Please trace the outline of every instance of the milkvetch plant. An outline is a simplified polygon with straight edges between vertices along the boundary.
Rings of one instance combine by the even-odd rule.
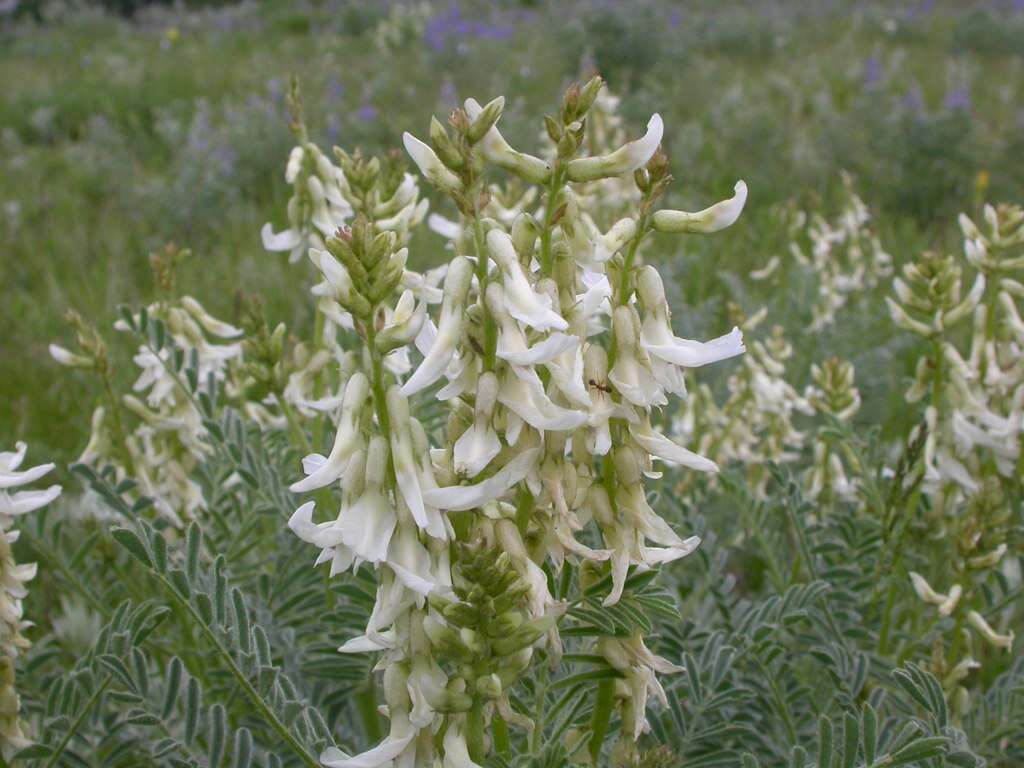
[[[504,99],[481,105],[471,98],[450,116],[448,129],[434,119],[428,144],[406,132],[403,145],[425,179],[452,200],[461,220],[432,219],[433,227],[450,233],[457,256],[447,265],[436,322],[429,312],[428,278],[405,278],[407,254],[391,224],[368,205],[309,254],[324,280],[316,291],[346,312],[365,347],[345,384],[332,451],[304,458],[305,478],[291,486],[296,494],[339,485],[341,509],[323,522],[314,522],[314,501],[299,506],[289,524],[299,537],[319,547],[333,575],[366,562],[381,575],[375,605],[364,634],[343,644],[342,652],[380,651],[390,735],[371,750],[353,757],[332,748],[321,757],[327,766],[422,764],[441,758],[449,765],[471,765],[507,748],[509,726],[535,731],[540,725],[512,705],[517,682],[542,649],[552,665],[565,650],[557,627],[568,606],[551,594],[544,565],[559,571],[567,559],[582,564],[591,579],[612,576],[602,604],[613,607],[622,598],[630,568],[650,569],[692,553],[700,539],[680,536],[647,504],[642,480],[656,459],[712,472],[715,465],[665,438],[651,424],[652,409],[685,392],[681,371],[742,353],[739,330],[706,344],[673,335],[658,271],[642,264],[641,245],[656,232],[712,232],[735,221],[747,189],[738,182],[736,198],[696,214],[652,208],[671,180],[660,145],[663,128],[660,116],[651,117],[645,135],[606,152],[585,145],[584,122],[603,84],[597,78],[568,92],[560,114],[544,123],[555,150],[547,159],[513,150],[498,130]],[[614,706],[621,710],[620,754],[632,755],[646,726],[647,695],[665,698],[655,675],[682,669],[649,652],[639,634],[627,639],[597,638],[591,649],[618,678],[604,683],[588,743],[576,745],[598,758]],[[589,185],[631,174],[638,191],[636,209],[602,231],[582,204]],[[427,392],[450,405],[449,421],[436,445],[410,410],[409,398]],[[488,185],[494,168],[540,191],[502,194]],[[424,357],[407,378],[387,362],[415,344]],[[536,197],[541,209],[537,218],[526,209]]]
[[[286,327],[256,296],[236,295],[233,309],[211,312],[177,286],[186,250],[170,246],[152,255],[153,295],[139,307],[120,307],[114,335],[69,312],[72,337],[50,347],[55,363],[91,374],[99,384],[91,438],[72,469],[87,490],[24,518],[18,549],[41,566],[25,605],[33,644],[10,664],[22,706],[4,676],[5,760],[31,768],[70,765],[435,767],[574,765],[872,766],[1013,765],[1024,742],[1015,631],[1019,635],[1019,500],[1018,263],[1020,212],[1009,206],[984,209],[979,226],[964,218],[965,260],[929,256],[903,268],[888,334],[922,335],[924,362],[908,399],[922,403],[920,428],[882,439],[862,422],[877,411],[879,387],[860,355],[820,355],[768,308],[745,314],[745,298],[672,314],[662,255],[736,223],[747,200],[743,181],[724,200],[694,213],[676,209],[660,115],[635,128],[617,114],[618,101],[597,77],[569,88],[557,112],[544,118],[535,151],[511,146],[517,109],[467,99],[446,118],[406,127],[401,149],[378,156],[356,149],[324,151],[310,137],[297,84],[286,95],[296,145],[284,164],[289,203],[261,232],[266,251],[288,257],[295,295],[310,310]],[[871,237],[858,199],[839,221],[812,227],[825,245],[806,268],[832,290],[816,328],[835,325],[847,294],[881,305],[885,259],[854,252]],[[715,339],[695,342],[676,333],[696,319]],[[52,500],[53,490],[13,499],[13,509]],[[674,277],[693,267],[684,251]],[[975,270],[985,286],[963,290]]]

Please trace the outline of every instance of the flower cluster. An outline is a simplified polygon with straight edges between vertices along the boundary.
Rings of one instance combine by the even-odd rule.
[[[11,546],[18,538],[18,531],[12,530],[15,518],[46,506],[61,494],[61,486],[53,485],[44,490],[16,490],[38,480],[50,472],[56,465],[46,464],[26,469],[19,469],[25,457],[27,448],[25,443],[18,443],[14,452],[0,452],[0,753],[5,761],[10,760],[13,754],[30,745],[19,721],[19,699],[14,683],[14,662],[29,643],[22,633],[30,624],[23,620],[22,601],[27,592],[26,583],[34,577],[36,572],[36,563],[19,564],[15,561]]]
[[[643,483],[659,461],[713,473],[715,463],[675,443],[655,429],[656,410],[685,392],[684,371],[744,352],[739,329],[706,343],[676,337],[658,270],[642,262],[641,244],[656,233],[713,232],[734,223],[744,204],[747,187],[739,181],[734,197],[698,213],[652,209],[671,179],[661,145],[663,122],[654,114],[644,136],[616,147],[597,146],[586,128],[603,84],[596,78],[569,89],[558,116],[546,118],[546,132],[556,148],[548,159],[514,150],[498,130],[504,99],[481,105],[471,98],[443,124],[431,121],[429,145],[406,132],[404,146],[424,178],[453,201],[460,220],[431,216],[430,226],[448,237],[455,255],[444,271],[423,275],[408,270],[404,233],[392,212],[370,202],[389,199],[385,174],[372,175],[362,189],[352,224],[311,233],[299,203],[291,204],[287,250],[311,243],[308,255],[324,280],[314,289],[324,315],[342,318],[361,341],[342,382],[334,443],[326,456],[312,452],[303,462],[305,477],[291,487],[296,494],[328,489],[335,508],[319,523],[313,500],[299,506],[289,523],[296,535],[316,546],[333,575],[368,562],[378,570],[377,601],[363,635],[342,645],[342,652],[380,651],[390,736],[355,758],[335,748],[323,753],[323,764],[337,768],[399,764],[468,766],[482,763],[492,746],[486,730],[534,725],[509,694],[539,647],[556,660],[563,649],[557,622],[567,608],[550,591],[548,574],[571,561],[609,574],[608,607],[621,601],[629,569],[650,569],[690,554],[700,539],[678,534],[649,504]],[[622,747],[628,751],[645,728],[647,692],[665,697],[654,675],[680,669],[648,651],[638,639],[603,638],[594,648],[620,676],[614,694],[623,718]],[[588,207],[604,183],[633,186],[631,212],[604,226]],[[411,398],[444,400],[450,409],[447,427],[436,443],[413,413]],[[339,190],[360,188],[348,166],[331,173]],[[512,175],[503,186],[488,180],[492,168]],[[413,369],[408,364],[414,347],[423,357]],[[409,227],[423,217],[416,206]],[[301,157],[324,157],[304,148]]]
[[[787,363],[794,352],[781,327],[775,325],[767,336],[752,343],[742,365],[727,381],[728,398],[722,407],[717,405],[709,387],[702,384],[693,396],[683,401],[683,408],[674,423],[674,431],[682,441],[718,463],[738,462],[747,468],[752,489],[758,494],[763,494],[768,477],[766,463],[790,463],[799,459],[807,436],[795,427],[793,420],[795,413],[812,414],[814,408],[787,380]],[[763,311],[739,322],[744,331],[753,331],[764,317]]]
[[[1020,317],[1024,287],[1016,277],[1024,265],[1024,211],[1015,206],[984,206],[984,228],[962,214],[959,221],[964,237],[964,259],[929,253],[904,267],[903,278],[894,280],[895,299],[888,299],[891,316],[898,326],[928,340],[928,352],[919,359],[913,383],[905,395],[909,403],[924,402],[924,449],[919,472],[931,504],[929,525],[948,547],[941,577],[945,591],[935,590],[923,574],[911,573],[913,588],[923,601],[935,606],[939,615],[955,619],[949,651],[938,656],[935,662],[956,695],[958,709],[966,710],[966,689],[960,684],[981,657],[966,627],[995,649],[1011,649],[1015,636],[991,626],[995,617],[982,615],[985,578],[1003,568],[1012,520],[1008,498],[1019,472],[1021,434],[1024,421],[1024,368],[1021,364],[1024,330]],[[968,319],[972,320],[969,345],[961,344]],[[976,272],[972,280],[964,273],[973,268]]]
[[[809,215],[804,211],[789,213],[788,228],[791,234],[790,251],[796,263],[816,280],[816,296],[811,312],[812,318],[810,330],[818,331],[833,324],[837,314],[851,298],[873,288],[892,274],[892,259],[882,246],[871,226],[871,216],[866,205],[854,190],[851,177],[844,173],[842,177],[845,194],[844,206],[838,215],[831,220],[817,213]],[[756,280],[767,280],[779,271],[782,258],[775,256],[751,275]]]
[[[201,414],[179,371],[182,362],[188,361],[199,391],[226,380],[230,366],[241,360],[241,330],[210,315],[195,298],[186,296],[176,299],[164,299],[115,322],[115,330],[127,331],[144,326],[153,329],[153,335],[140,345],[132,360],[140,370],[131,392],[117,399],[113,392],[105,344],[97,332],[72,313],[71,320],[77,331],[78,350],[74,352],[52,343],[49,353],[60,364],[94,371],[102,377],[110,402],[94,410],[91,437],[79,460],[82,464],[114,466],[119,480],[131,476],[138,484],[138,493],[151,499],[158,513],[177,528],[195,517],[204,504],[202,491],[192,476],[195,466],[210,453]],[[158,259],[154,265],[158,279],[170,279]],[[130,432],[125,423],[131,417],[137,424]]]

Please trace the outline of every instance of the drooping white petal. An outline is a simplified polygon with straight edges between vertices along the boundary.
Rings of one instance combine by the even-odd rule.
[[[403,142],[406,150],[419,169],[423,176],[442,189],[450,191],[458,191],[461,187],[461,183],[458,177],[447,168],[430,147],[406,131],[403,135]]]
[[[729,333],[706,342],[693,341],[673,336],[672,343],[667,345],[655,344],[644,344],[648,353],[673,364],[685,367],[699,367],[733,357],[745,352],[742,331],[735,326]]]
[[[350,458],[360,446],[361,440],[358,433],[357,424],[369,393],[369,382],[364,374],[356,372],[346,384],[341,418],[333,447],[329,456],[323,461],[319,455],[311,455],[304,464],[317,469],[311,474],[290,486],[291,493],[302,493],[326,486],[338,479],[343,472]]]
[[[747,186],[743,180],[736,182],[733,197],[715,204],[698,212],[688,212],[672,210],[659,210],[651,218],[654,229],[661,232],[688,233],[712,233],[728,227],[736,221],[743,210],[747,197]]]
[[[53,485],[44,490],[34,491],[22,491],[14,494],[0,493],[0,517],[5,516],[11,517],[26,514],[49,504],[61,494],[63,488],[59,485]]]
[[[275,252],[284,251],[290,251],[299,247],[302,243],[302,238],[301,233],[294,229],[286,229],[276,234],[269,222],[264,224],[261,230],[261,235],[263,247],[267,250]]]
[[[56,465],[52,463],[47,463],[22,471],[16,471],[0,472],[0,489],[5,489],[19,486],[31,483],[41,478],[54,469]]]
[[[401,394],[407,397],[431,385],[441,377],[454,357],[462,333],[463,319],[463,307],[472,276],[472,266],[468,260],[461,258],[452,262],[445,279],[445,297],[435,338],[419,367],[401,389]],[[430,324],[425,322],[421,333],[430,334]],[[417,344],[421,343],[418,335]]]
[[[362,560],[373,563],[381,562],[386,558],[389,544],[397,522],[397,516],[394,508],[376,488],[367,488],[363,495],[349,509],[344,510],[337,524],[341,530],[344,543]]]
[[[350,756],[336,748],[329,748],[320,755],[320,762],[327,768],[392,768],[395,760],[412,742],[418,732],[412,725],[407,715],[399,710],[391,712],[391,730],[389,736],[374,748],[355,756]]]
[[[499,229],[492,229],[487,235],[487,245],[491,256],[499,266],[502,272],[502,280],[506,310],[512,317],[539,331],[568,329],[568,322],[552,309],[552,301],[550,296],[537,293],[530,284],[520,264],[510,236]]]
[[[587,421],[587,414],[559,406],[550,400],[535,373],[528,369],[523,369],[519,371],[507,373],[498,394],[498,400],[527,423],[539,430],[569,430],[577,428]]]
[[[454,724],[448,728],[444,738],[444,753],[443,768],[482,768],[476,763],[470,758],[465,736],[462,730]]]
[[[479,483],[472,485],[443,487],[427,491],[424,495],[426,501],[435,507],[452,511],[461,511],[475,508],[501,497],[513,486],[525,478],[535,463],[541,448],[531,448],[518,455],[493,476]]]
[[[431,213],[427,220],[429,228],[436,233],[450,240],[457,240],[461,237],[463,230],[462,225],[435,213]]]
[[[630,433],[640,446],[650,454],[662,460],[704,472],[718,472],[718,467],[714,462],[679,445],[665,436],[653,430],[649,424],[630,425]]]
[[[375,638],[370,638],[365,635],[358,636],[347,641],[337,649],[341,653],[360,653],[375,652],[392,648],[395,644],[396,640],[396,634],[394,629],[381,631]]]

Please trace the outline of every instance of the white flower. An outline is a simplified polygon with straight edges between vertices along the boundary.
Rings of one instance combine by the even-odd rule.
[[[649,358],[640,345],[637,332],[639,323],[634,308],[626,306],[620,306],[615,309],[612,319],[613,331],[617,345],[615,363],[609,373],[608,378],[618,392],[631,403],[642,408],[664,405],[668,402],[664,390],[655,378]]]
[[[293,263],[297,262],[303,254],[305,243],[301,232],[290,228],[275,233],[271,224],[267,222],[263,226],[261,230],[262,243],[265,250],[274,252],[289,251],[289,261]]]
[[[446,167],[431,148],[408,132],[403,132],[403,142],[406,150],[419,169],[422,175],[442,190],[450,192],[456,192],[461,189],[462,184],[458,177]]]
[[[988,642],[995,647],[1005,649],[1009,652],[1011,652],[1015,637],[1014,632],[1010,631],[1005,634],[1001,634],[995,631],[982,615],[976,611],[969,611],[967,618],[968,622]]]
[[[472,276],[472,264],[463,257],[458,257],[451,263],[445,278],[443,302],[436,334],[422,362],[413,375],[402,387],[401,392],[404,396],[409,396],[431,385],[441,377],[455,356],[458,343],[461,338],[463,322],[463,311]],[[429,327],[425,324],[421,336]]]
[[[635,741],[647,730],[646,711],[648,696],[653,694],[663,705],[667,705],[667,697],[654,673],[668,674],[677,673],[685,669],[651,653],[639,635],[626,639],[603,637],[599,639],[595,650],[605,658],[609,665],[621,673],[624,679],[617,681],[617,687],[632,705],[623,711],[623,726]]]
[[[443,768],[483,768],[478,764],[472,761],[469,754],[464,731],[459,722],[451,722],[443,740],[444,752]]]
[[[424,474],[424,465],[417,460],[414,445],[413,426],[418,423],[410,415],[408,402],[396,385],[387,391],[386,400],[391,430],[390,437],[394,470],[399,491],[418,526],[436,538],[447,539],[447,531],[436,505],[425,503],[424,490],[434,489],[433,478]]]
[[[27,594],[26,584],[36,575],[36,564],[17,564],[11,546],[18,539],[18,532],[9,530],[16,516],[25,514],[52,502],[61,492],[60,485],[54,485],[43,491],[14,490],[40,479],[56,466],[50,463],[19,471],[27,449],[25,443],[18,441],[14,452],[0,452],[0,700],[3,704],[0,714],[0,753],[4,759],[10,760],[13,753],[29,745],[18,718],[19,700],[14,684],[14,662],[22,651],[31,645],[21,632],[31,625],[22,619],[22,600]]]
[[[499,333],[496,350],[497,356],[515,365],[526,367],[549,362],[563,353],[578,346],[579,338],[558,332],[551,333],[541,341],[530,346],[523,330],[507,310],[504,289],[497,283],[490,283],[487,288],[486,297],[488,306],[499,326]]]
[[[745,352],[741,331],[734,327],[730,333],[708,342],[698,342],[676,337],[672,330],[669,310],[660,275],[654,267],[646,266],[638,276],[638,293],[646,311],[641,330],[641,345],[648,354],[654,375],[660,385],[670,392],[680,395],[685,395],[685,385],[680,368],[693,368],[727,359]]]
[[[958,585],[954,585],[947,594],[936,592],[924,578],[918,573],[911,571],[909,574],[913,587],[919,598],[925,602],[939,607],[939,613],[944,616],[949,616],[955,608],[962,594],[962,588]]]
[[[547,394],[537,374],[531,368],[518,370],[507,370],[504,374],[498,396],[498,401],[528,424],[538,430],[572,430],[584,424],[588,418],[587,414],[560,406],[553,402]],[[507,435],[508,439],[514,444],[514,437]]]
[[[437,508],[453,511],[469,510],[480,507],[486,503],[501,498],[510,489],[525,478],[533,467],[541,450],[535,447],[520,453],[491,477],[473,485],[443,487],[428,491],[423,495],[426,501]]]
[[[736,182],[733,197],[717,203],[706,209],[695,213],[664,209],[654,213],[651,220],[653,228],[659,232],[682,233],[713,233],[732,225],[738,218],[742,211],[747,198],[747,186],[743,180]]]
[[[624,218],[615,223],[605,234],[597,238],[594,243],[594,260],[598,262],[605,262],[613,256],[628,242],[633,238],[636,232],[636,222],[631,218]]]
[[[637,424],[632,424],[629,428],[631,435],[641,447],[651,455],[664,461],[683,466],[702,472],[718,472],[718,466],[712,461],[677,444],[667,437],[653,430],[648,417]]]
[[[15,452],[0,452],[0,526],[6,529],[10,525],[13,518],[38,509],[50,503],[60,495],[62,488],[58,485],[53,485],[42,491],[29,490],[15,491],[12,490],[37,481],[55,468],[53,463],[44,464],[24,470],[18,471],[28,449],[24,442],[17,442]]]
[[[552,307],[551,296],[537,293],[530,284],[516,254],[511,237],[500,229],[493,229],[487,234],[486,241],[489,253],[501,269],[506,309],[511,316],[538,331],[554,330],[565,330],[569,325]]]
[[[303,459],[303,468],[307,476],[303,479],[291,485],[289,490],[294,493],[302,493],[324,487],[340,478],[353,454],[361,445],[362,439],[359,432],[359,423],[369,395],[370,386],[365,374],[358,372],[351,376],[345,387],[340,420],[331,453],[326,458],[319,454],[312,454]]]
[[[498,392],[498,381],[493,373],[487,372],[479,378],[477,386],[473,423],[455,442],[453,455],[456,475],[471,478],[482,472],[501,450],[501,442],[491,422]]]
[[[94,362],[92,358],[76,354],[65,348],[56,344],[51,343],[48,348],[50,356],[59,364],[68,367],[88,368],[93,366]]]
[[[656,113],[650,118],[645,135],[639,139],[629,142],[610,154],[592,157],[574,159],[568,163],[567,172],[569,180],[576,182],[590,181],[632,173],[646,164],[661,143],[664,127],[661,117]]]
[[[413,751],[412,756],[415,757],[415,750],[413,742],[418,732],[411,722],[407,713],[393,710],[390,714],[391,720],[391,728],[388,737],[374,748],[352,757],[334,747],[329,748],[320,755],[320,762],[327,768],[392,768],[397,765],[415,765],[404,761],[396,763],[397,759],[411,747]]]

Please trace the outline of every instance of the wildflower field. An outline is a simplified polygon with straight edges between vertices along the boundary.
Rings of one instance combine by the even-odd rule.
[[[400,768],[611,766],[618,768],[931,768],[1024,766],[1024,458],[1024,4],[1015,0],[872,2],[592,0],[171,3],[0,1],[0,566],[0,767],[117,766]]]

